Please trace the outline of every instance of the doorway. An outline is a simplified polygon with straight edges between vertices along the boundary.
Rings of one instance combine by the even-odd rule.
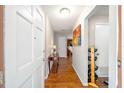
[[[72,58],[72,46],[73,48],[72,43],[72,39],[67,39],[67,56],[68,58]]]
[[[108,56],[109,50],[108,52],[109,46],[109,41],[108,43],[109,37],[109,32],[110,34],[109,28],[109,24],[108,26],[109,20],[109,6],[105,5],[99,6],[99,5],[95,7],[93,11],[89,14],[86,20],[86,24],[88,24],[87,31],[88,29],[88,48],[94,47],[96,51],[95,54],[95,80],[96,84],[100,87],[106,87],[104,88],[108,87],[108,79],[109,75],[108,77],[109,69],[108,71],[109,63]],[[89,59],[88,64],[88,82],[90,82],[91,78],[90,79],[91,68],[90,70],[91,66],[91,62]],[[87,56],[90,57],[90,55]],[[88,54],[90,54],[89,52]]]

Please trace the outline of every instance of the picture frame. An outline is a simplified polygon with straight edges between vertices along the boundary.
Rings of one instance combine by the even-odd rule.
[[[79,24],[75,29],[73,32],[73,46],[80,46],[81,44],[81,24]]]

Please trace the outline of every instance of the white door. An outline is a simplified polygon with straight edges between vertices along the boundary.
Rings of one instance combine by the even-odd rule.
[[[58,40],[58,48],[59,56],[62,57],[67,57],[67,41],[66,37],[59,37]]]
[[[43,33],[44,35],[44,29],[39,27],[39,21],[37,21],[35,14],[37,12],[35,7],[29,6],[5,6],[5,49],[5,87],[29,87],[27,88],[36,87],[43,87],[43,83],[44,83],[42,80],[44,76],[43,75],[44,70],[43,58],[44,42],[44,38]],[[42,27],[43,21],[42,21],[40,26]]]
[[[108,49],[109,47],[108,42],[109,44],[109,33],[110,33],[109,29],[109,25],[105,24],[99,24],[95,26],[95,48],[97,48],[98,49],[96,55],[98,57],[96,63],[97,66],[99,67],[97,73],[99,77],[108,77],[108,64],[109,66],[108,59],[108,54],[109,56],[108,52],[109,53]]]

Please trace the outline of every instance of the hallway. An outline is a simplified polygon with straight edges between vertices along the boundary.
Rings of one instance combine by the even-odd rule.
[[[4,26],[2,31],[1,29],[3,39],[2,42],[3,52],[1,58],[4,58],[3,64],[4,70],[0,72],[0,80],[6,88],[66,88],[89,88],[88,83],[91,81],[92,84],[97,84],[101,88],[112,87],[112,88],[116,87],[117,77],[117,64],[118,66],[117,59],[118,61],[117,52],[117,47],[112,46],[118,45],[117,39],[118,39],[117,35],[117,31],[118,26],[116,25],[117,17],[117,11],[118,6],[98,5],[91,6],[77,5],[73,6],[55,5],[21,6],[12,6],[3,6],[6,8],[2,10],[6,13],[3,20]],[[50,63],[52,57],[52,61],[59,63],[58,71],[56,74],[54,71],[56,66],[48,64]],[[73,56],[68,58],[69,50]],[[96,45],[97,43],[102,46],[98,47]],[[114,32],[108,33],[110,29]],[[105,25],[109,25],[107,30]],[[68,40],[71,40],[71,43],[68,43]],[[50,67],[52,67],[50,72],[49,69]],[[102,40],[105,41],[103,45]],[[114,16],[111,18],[112,15],[116,15]],[[58,62],[58,57],[60,59]],[[100,36],[97,38],[95,37]],[[105,12],[99,12],[104,11]],[[93,51],[90,50],[93,49]]]
[[[49,75],[46,81],[45,82],[45,88],[94,88],[91,86],[83,86],[80,80],[77,75],[72,66],[72,59],[71,57],[69,58],[60,58],[58,71],[56,74],[55,71],[54,66],[53,66]],[[99,77],[97,81],[96,80],[96,84],[100,87],[98,88],[107,88],[108,86],[103,83],[105,81],[109,79],[105,77]]]
[[[80,81],[77,75],[72,66],[72,63],[71,58],[67,59],[63,58],[61,58],[59,64],[58,72],[56,73],[54,73],[54,66],[53,66],[51,71],[48,77],[48,78],[45,83],[45,87],[48,88],[82,88],[83,86]]]

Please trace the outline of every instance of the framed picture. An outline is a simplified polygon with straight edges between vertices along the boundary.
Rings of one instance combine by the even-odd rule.
[[[73,32],[73,46],[77,46],[81,45],[81,24],[77,26]]]

